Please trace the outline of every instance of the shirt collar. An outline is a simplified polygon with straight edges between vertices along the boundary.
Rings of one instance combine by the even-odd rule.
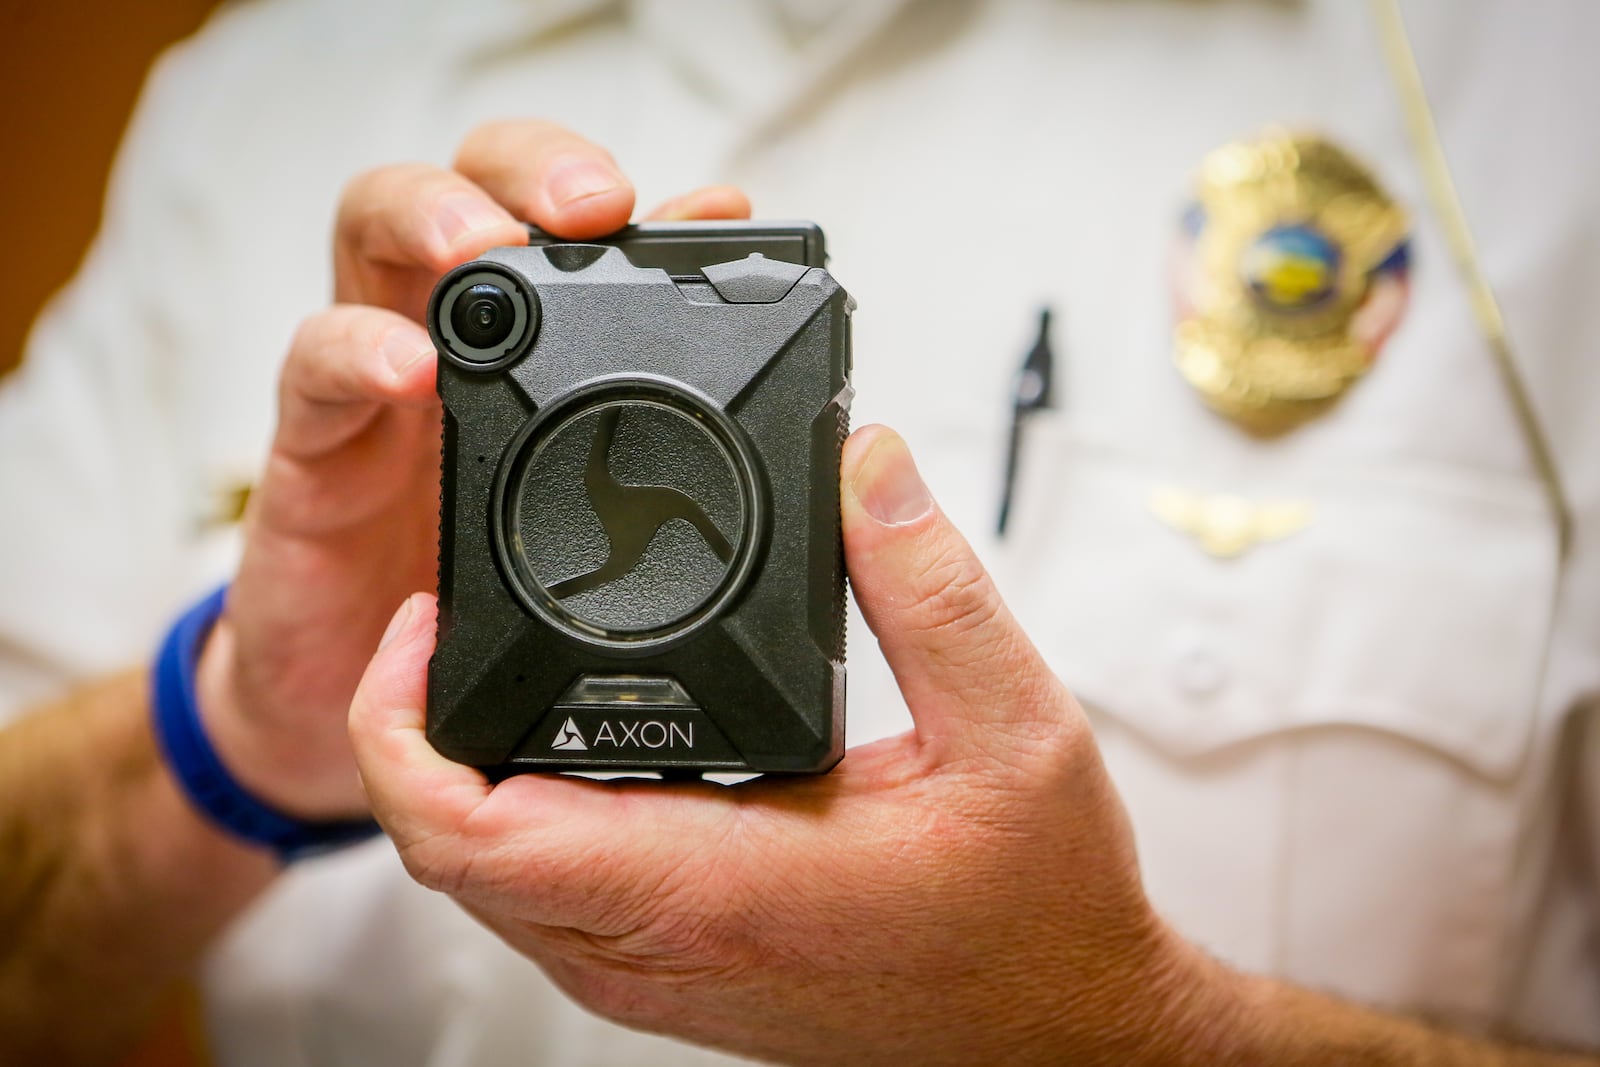
[[[628,0],[636,27],[669,57],[681,72],[735,119],[741,132],[731,150],[734,154],[754,146],[828,92],[839,69],[880,36],[898,17],[920,0],[853,0],[849,4],[828,0],[769,0],[731,4],[723,0]],[[804,18],[803,32],[796,32],[796,14]]]
[[[428,32],[463,37],[474,45],[463,51],[463,62],[474,65],[488,55],[550,46],[564,36],[619,17],[627,20],[681,75],[731,120],[731,134],[724,153],[729,160],[759,145],[839,85],[838,72],[881,36],[901,15],[924,0],[652,0],[487,0],[478,4],[447,6],[448,16],[430,22]]]

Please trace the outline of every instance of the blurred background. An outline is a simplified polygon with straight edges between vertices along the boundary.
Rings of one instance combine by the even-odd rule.
[[[27,330],[46,300],[72,276],[98,225],[102,198],[111,161],[149,65],[164,47],[196,30],[219,0],[145,0],[139,3],[50,4],[8,0],[0,6],[0,144],[5,145],[5,196],[0,199],[0,230],[12,240],[12,251],[0,259],[0,376],[10,371],[20,358]]]
[[[0,6],[0,144],[5,144],[5,195],[0,200],[0,231],[12,238],[12,253],[0,258],[0,377],[12,370],[20,359],[28,328],[44,304],[74,273],[97,228],[110,165],[146,73],[163,48],[196,30],[220,0],[149,0],[134,5],[102,1],[85,5],[50,5],[11,0]],[[178,1004],[148,1042],[123,1061],[123,1067],[174,1067],[192,1062],[186,1030],[196,1023],[192,1004]]]

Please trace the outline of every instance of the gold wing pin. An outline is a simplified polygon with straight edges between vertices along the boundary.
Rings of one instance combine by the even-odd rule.
[[[254,488],[252,481],[246,477],[216,476],[203,494],[197,507],[196,524],[201,531],[209,531],[235,525],[242,521]]]
[[[1218,559],[1234,558],[1260,543],[1284,538],[1306,527],[1314,517],[1314,504],[1306,500],[1251,501],[1233,494],[1207,494],[1170,486],[1158,486],[1149,494],[1148,507],[1157,518],[1172,529],[1190,535],[1205,552]]]

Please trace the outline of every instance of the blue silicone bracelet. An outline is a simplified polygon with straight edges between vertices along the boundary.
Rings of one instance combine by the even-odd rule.
[[[187,610],[170,628],[156,661],[152,681],[152,716],[156,737],[169,767],[189,799],[205,817],[236,837],[269,848],[285,863],[367,839],[380,831],[371,819],[309,822],[283,813],[251,795],[227,771],[208,740],[200,719],[196,691],[196,668],[205,639],[223,611],[228,586],[223,586]]]

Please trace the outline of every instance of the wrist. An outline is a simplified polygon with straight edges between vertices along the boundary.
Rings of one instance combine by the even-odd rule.
[[[1257,1063],[1251,1029],[1253,1025],[1248,979],[1205,953],[1152,913],[1153,933],[1143,966],[1133,967],[1120,995],[1123,1009],[1109,1017],[1111,1031],[1122,1038],[1114,1062],[1165,1067],[1206,1067],[1218,1063],[1245,1065]]]
[[[195,678],[200,723],[214,751],[231,777],[252,796],[293,818],[314,821],[365,816],[365,809],[351,808],[348,766],[341,762],[330,766],[317,758],[303,737],[260,721],[243,698],[238,669],[238,633],[225,613],[215,624],[202,647]]]
[[[238,839],[271,849],[283,862],[364,839],[379,830],[371,818],[306,817],[304,806],[294,810],[273,802],[278,798],[262,788],[260,773],[241,779],[234,767],[262,768],[261,753],[246,748],[247,757],[230,767],[216,745],[215,730],[237,750],[247,736],[238,731],[216,730],[218,723],[242,724],[246,721],[225,698],[213,709],[208,723],[203,715],[200,676],[202,653],[218,630],[226,592],[226,586],[192,606],[174,624],[163,643],[152,674],[151,709],[154,730],[168,772],[198,812]],[[233,673],[215,666],[232,662],[232,650],[225,627],[214,650],[207,691],[215,700]]]
[[[1219,962],[1166,926],[1166,961],[1156,985],[1158,1011],[1152,1031],[1152,1053],[1145,1062],[1156,1064],[1208,1065],[1222,1062],[1244,1066],[1259,1062],[1257,1055],[1250,978]]]

